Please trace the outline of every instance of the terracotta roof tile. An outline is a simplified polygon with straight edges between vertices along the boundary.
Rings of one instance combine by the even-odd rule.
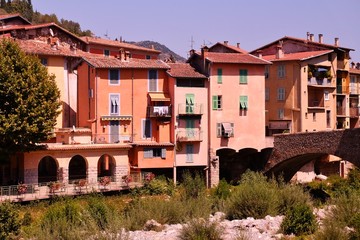
[[[107,57],[96,54],[93,54],[87,53],[83,55],[84,62],[85,61],[92,66],[96,68],[128,68],[159,69],[167,69],[171,68],[167,64],[160,60],[140,59],[131,58],[127,61],[123,61],[117,58],[111,57]]]
[[[145,51],[155,53],[159,53],[162,52],[154,49],[153,49],[142,47],[132,44],[118,41],[106,39],[90,37],[80,37],[89,44],[95,44],[123,48],[137,50]]]
[[[192,67],[191,68],[190,64],[182,63],[168,63],[171,69],[168,70],[168,74],[173,77],[176,78],[205,78],[207,77],[198,72]]]
[[[360,69],[354,68],[350,68],[349,71],[351,74],[360,74]]]
[[[304,52],[292,53],[286,54],[286,52],[282,58],[277,59],[275,55],[269,55],[263,56],[263,60],[264,59],[268,61],[291,61],[298,60],[302,61],[316,57],[317,57],[333,52],[333,50],[324,50],[320,51],[314,51]]]
[[[217,45],[221,45],[234,51],[240,53],[244,53],[244,54],[248,53],[247,51],[243,49],[236,46],[234,46],[227,44],[219,42],[210,47],[210,50]]]
[[[205,55],[206,59],[212,62],[217,63],[235,63],[254,64],[271,64],[271,63],[265,60],[259,58],[255,56],[249,54],[233,53],[223,53],[211,52],[207,52]]]
[[[117,144],[70,144],[66,145],[60,144],[46,144],[46,149],[44,150],[55,150],[59,151],[68,150],[88,150],[107,149],[128,149],[132,148],[132,146],[128,144],[124,143],[119,143]]]
[[[29,54],[41,55],[45,55],[47,56],[51,55],[56,56],[63,56],[80,57],[85,53],[78,49],[75,52],[71,50],[69,45],[64,45],[60,44],[60,45],[54,48],[51,47],[50,44],[40,41],[34,40],[22,40],[16,39],[15,41],[17,42],[22,50]]]
[[[14,13],[16,14],[6,14],[0,15],[0,20],[3,20],[11,18],[18,17],[22,19],[26,22],[30,24],[32,23],[18,13]]]

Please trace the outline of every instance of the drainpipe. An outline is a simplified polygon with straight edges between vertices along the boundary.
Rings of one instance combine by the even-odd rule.
[[[208,147],[207,156],[208,160],[207,165],[208,170],[206,172],[206,183],[208,189],[211,186],[209,180],[209,170],[211,173],[211,168],[210,164],[211,160],[210,152],[211,146],[211,119],[212,113],[211,115],[212,107],[212,102],[211,93],[210,80],[211,74],[212,62],[210,62],[208,68],[207,74],[208,78],[208,87],[207,85],[208,91],[208,107],[207,111],[208,117],[207,115],[208,121],[208,137],[207,135],[208,141]]]
[[[132,69],[131,86],[131,114],[132,118],[131,125],[131,142],[130,140],[131,144],[133,142],[134,134],[134,69]]]
[[[98,112],[98,96],[97,92],[98,86],[98,72],[96,68],[95,70],[95,84],[94,88],[95,86],[94,92],[96,93],[95,96],[96,96],[95,99],[95,120],[96,118],[95,123],[95,130],[96,136],[98,135],[97,126],[98,120],[97,122]]]

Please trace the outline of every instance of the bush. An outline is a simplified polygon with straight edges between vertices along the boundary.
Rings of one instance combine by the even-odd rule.
[[[271,182],[267,181],[266,177],[259,173],[251,172],[246,172],[242,177],[239,186],[236,187],[234,192],[229,200],[229,203],[226,211],[227,213],[227,217],[231,219],[241,219],[249,217],[259,218],[263,218],[267,215],[275,215],[277,212],[277,206],[278,198],[277,185],[275,182]]]
[[[301,204],[292,207],[288,210],[282,223],[281,226],[282,231],[286,234],[293,234],[297,235],[312,234],[316,229],[316,220],[311,208],[307,205],[305,204]]]
[[[179,239],[182,240],[204,240],[202,239],[211,240],[220,240],[222,239],[221,235],[223,234],[223,229],[219,226],[217,222],[212,222],[206,221],[203,219],[199,219],[197,220],[193,220],[188,223],[189,224],[184,225],[181,231],[180,232]]]
[[[349,239],[349,235],[348,234],[343,227],[339,226],[335,223],[332,221],[326,221],[320,231],[316,232],[315,237],[314,239],[319,240],[347,240]]]
[[[193,198],[197,198],[205,195],[206,188],[205,181],[201,174],[200,175],[197,171],[193,176],[189,171],[185,171],[183,175],[182,176],[183,181],[181,185],[180,186],[180,194],[182,199],[185,200]]]
[[[0,203],[0,240],[7,239],[11,236],[17,235],[18,234],[20,230],[21,222],[19,217],[19,213],[17,209],[13,204],[8,202],[3,202],[5,203]]]
[[[159,176],[147,182],[144,187],[144,191],[143,193],[151,195],[158,195],[165,194],[170,196],[173,195],[174,191],[174,184],[164,176]]]
[[[303,204],[310,204],[310,198],[309,194],[304,192],[303,188],[297,185],[283,184],[279,190],[278,204],[277,209],[277,213],[282,215],[286,214],[287,211],[295,206]]]
[[[99,229],[104,230],[108,227],[110,218],[109,214],[110,216],[109,208],[101,197],[91,197],[88,202],[88,206],[87,210],[89,211],[90,215],[93,219],[99,228]]]
[[[213,189],[212,194],[216,199],[222,199],[226,200],[229,196],[230,198],[231,190],[231,185],[227,183],[225,179],[221,179],[223,180],[220,180],[218,185]]]

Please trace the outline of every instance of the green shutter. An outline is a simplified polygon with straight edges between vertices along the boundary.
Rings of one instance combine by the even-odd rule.
[[[194,94],[186,94],[186,113],[194,113]]]
[[[247,84],[247,77],[248,73],[246,69],[240,69],[240,84]]]
[[[218,96],[216,95],[214,96],[212,96],[212,102],[213,110],[217,110],[218,108]]]
[[[248,109],[248,96],[240,96],[240,108],[243,109]]]
[[[222,82],[222,69],[220,68],[218,69],[217,70],[217,74],[218,76],[217,83],[221,84]]]

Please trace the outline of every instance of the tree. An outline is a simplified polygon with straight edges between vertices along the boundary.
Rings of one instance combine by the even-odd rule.
[[[28,151],[38,148],[38,143],[42,142],[48,139],[56,123],[56,118],[60,112],[59,90],[56,85],[54,75],[49,75],[46,68],[41,64],[39,59],[35,56],[25,54],[20,48],[14,40],[5,39],[0,42],[0,152],[2,156],[21,151]]]

